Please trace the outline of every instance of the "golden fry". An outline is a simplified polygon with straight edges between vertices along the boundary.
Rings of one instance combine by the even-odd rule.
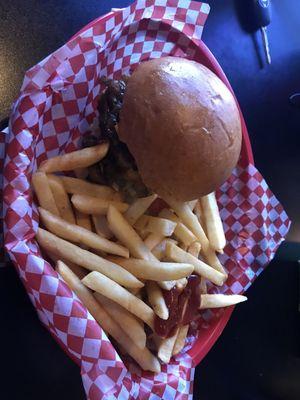
[[[128,204],[122,202],[107,200],[86,195],[74,194],[71,199],[71,201],[75,208],[81,212],[86,214],[101,215],[105,215],[107,212],[110,205],[114,206],[117,209],[121,212],[125,212],[128,207]]]
[[[169,281],[159,281],[156,283],[160,286],[159,287],[165,290],[170,290],[175,286],[177,281],[176,280],[173,280]]]
[[[98,235],[107,239],[111,239],[113,236],[113,234],[109,228],[106,216],[102,215],[92,215],[92,219],[94,226],[95,230]]]
[[[203,216],[210,245],[212,249],[222,254],[224,248],[226,244],[225,233],[224,235],[223,225],[221,220],[217,203],[214,192],[210,194],[201,198],[200,200],[203,211]]]
[[[179,202],[172,199],[168,199],[167,203],[171,206],[182,221],[194,234],[198,239],[201,245],[201,251],[204,255],[205,259],[210,266],[218,271],[223,274],[227,276],[226,273],[214,251],[210,246],[208,239],[197,217],[191,210],[187,203]]]
[[[164,339],[161,340],[159,345],[158,346],[158,358],[164,363],[169,363],[170,359],[172,355],[174,346],[177,338],[178,332],[178,328],[175,333],[171,337]]]
[[[62,182],[61,182],[60,178],[55,176],[56,175],[49,175],[48,178],[49,182],[54,198],[57,207],[60,215],[63,219],[72,224],[75,224],[75,218],[71,204],[67,193]]]
[[[101,198],[107,200],[113,200],[117,192],[111,188],[107,186],[91,183],[81,179],[65,176],[59,177],[62,181],[66,190],[70,194],[74,194],[85,195],[93,197]]]
[[[41,172],[37,172],[33,174],[32,179],[32,184],[37,197],[40,206],[56,215],[60,215],[54,199],[53,193],[52,193],[48,179],[45,173]]]
[[[177,240],[181,242],[186,246],[190,246],[193,242],[197,241],[197,237],[191,232],[191,230],[186,227],[183,223],[179,222],[176,227],[174,231],[174,235]]]
[[[203,250],[209,247],[209,243],[204,231],[197,218],[195,214],[191,210],[188,204],[183,202],[179,202],[172,199],[168,199],[167,201],[169,205],[173,208],[175,212],[184,224],[191,230],[201,243]]]
[[[134,315],[139,318],[143,321],[153,330],[154,318],[154,312],[148,305],[128,291],[116,282],[112,280],[106,276],[97,271],[93,271],[83,278],[82,282],[91,289],[114,301]]]
[[[176,280],[176,287],[181,290],[182,290],[186,287],[187,283],[188,282],[186,278],[181,278],[183,279]]]
[[[118,264],[138,278],[146,280],[161,281],[166,281],[179,279],[188,276],[192,273],[194,269],[193,265],[185,263],[178,263],[154,261],[139,259],[130,258],[126,259],[119,257],[109,257],[113,262]]]
[[[159,243],[161,243],[165,236],[154,233],[149,233],[149,234],[144,241],[145,245],[147,246],[150,251],[154,249]]]
[[[146,345],[146,335],[143,326],[137,318],[132,314],[124,308],[115,302],[100,294],[95,292],[94,295],[96,299],[102,306],[105,310],[113,319],[117,321],[124,331],[132,340],[139,348],[143,349]]]
[[[138,280],[130,273],[121,267],[103,258],[64,240],[43,229],[39,228],[36,237],[38,242],[45,250],[55,254],[60,258],[70,261],[83,267],[91,271],[98,271],[106,275],[120,284],[130,288],[138,288],[143,286],[143,283]]]
[[[145,215],[144,215],[136,222],[135,227],[138,229],[143,230],[167,237],[171,236],[173,233],[176,227],[177,223],[165,218],[156,217]]]
[[[128,209],[124,214],[124,216],[128,222],[132,225],[145,213],[152,203],[156,200],[157,196],[158,195],[154,194],[143,198],[138,198],[135,202],[130,205]]]
[[[162,242],[155,246],[152,251],[153,255],[157,258],[156,259],[160,260],[164,258],[166,254],[166,246],[168,242],[172,243],[177,244],[177,241],[169,238],[167,239],[162,240]]]
[[[90,248],[121,256],[122,257],[129,258],[129,251],[124,247],[116,243],[103,238],[96,234],[76,225],[69,223],[45,210],[40,207],[39,210],[40,216],[44,224],[49,231],[58,236],[62,238],[78,244],[83,244]]]
[[[189,246],[184,245],[186,244],[181,243],[179,246],[182,250],[187,251],[188,247]]]
[[[129,249],[130,254],[134,257],[141,259],[148,260],[156,260],[156,259],[133,228],[124,217],[114,206],[110,205],[108,210],[107,217],[109,227],[116,237],[123,245]]]
[[[81,227],[90,231],[92,231],[92,228],[90,219],[89,215],[81,213],[81,212],[75,209],[74,211],[75,213],[76,221],[77,225]]]
[[[193,211],[196,206],[196,205],[198,201],[198,199],[194,199],[196,200],[189,201],[188,204],[191,210]]]
[[[167,307],[161,290],[157,284],[157,283],[152,281],[148,281],[145,286],[146,286],[146,288],[148,300],[156,315],[160,317],[162,319],[167,320],[169,316],[169,312]]]
[[[197,242],[193,242],[188,248],[188,253],[192,254],[194,257],[198,258],[200,253],[201,247],[200,243],[196,241]]]
[[[68,266],[76,276],[80,279],[84,278],[84,276],[86,276],[88,272],[87,270],[76,264],[69,261],[68,261],[61,259],[56,255],[55,254],[48,251],[47,250],[47,254],[50,258],[53,263],[56,264],[59,260],[63,262],[68,264]]]
[[[174,231],[174,235],[176,239],[184,244],[184,245],[189,246],[195,241],[197,241],[197,238],[193,233],[186,225],[182,223],[178,217],[169,209],[163,209],[159,214],[160,217],[169,219],[177,223],[177,225]]]
[[[198,219],[200,224],[203,226],[204,223],[203,218],[203,214],[200,201],[198,200],[194,208],[194,210],[193,210]]]
[[[104,309],[96,300],[91,292],[76,276],[66,265],[61,262],[58,262],[57,269],[59,273],[65,281],[87,308],[91,314],[107,334],[112,336],[120,345],[122,348],[126,349],[127,353],[140,365],[142,369],[151,371],[156,373],[160,373],[160,364],[156,358],[146,347],[143,349],[139,348],[128,336],[121,327]]]
[[[226,279],[226,276],[218,271],[217,271],[211,267],[195,257],[181,249],[177,246],[169,242],[166,247],[166,253],[168,257],[174,261],[179,262],[185,262],[189,263],[193,265],[195,269],[195,273],[209,280],[218,286],[222,286]]]
[[[189,325],[184,325],[179,327],[176,340],[174,346],[173,351],[173,355],[177,355],[183,349],[185,342],[186,337],[189,329]]]
[[[227,273],[221,264],[214,250],[209,246],[209,247],[205,249],[205,252],[203,249],[203,255],[206,262],[212,267],[223,274],[227,277]]]
[[[172,212],[169,208],[165,208],[161,210],[158,215],[159,217],[168,219],[174,222],[180,222],[180,219],[175,215],[173,211]]]
[[[46,173],[49,173],[74,170],[80,168],[85,168],[98,162],[104,158],[108,151],[109,147],[109,143],[103,143],[96,146],[86,148],[62,155],[54,157],[45,161],[39,166],[39,170]]]
[[[213,308],[220,308],[234,305],[243,302],[247,300],[247,297],[240,295],[235,295],[213,294],[201,294],[201,300],[200,309]]]

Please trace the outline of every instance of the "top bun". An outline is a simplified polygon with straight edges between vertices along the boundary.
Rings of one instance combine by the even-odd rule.
[[[241,124],[238,109],[233,95],[218,77],[204,66],[193,61],[175,57],[166,57],[141,63],[129,79],[126,89],[118,129],[120,140],[126,143],[135,160],[142,179],[146,186],[163,198],[172,197],[181,201],[196,199],[217,189],[230,175],[238,160],[241,147]]]

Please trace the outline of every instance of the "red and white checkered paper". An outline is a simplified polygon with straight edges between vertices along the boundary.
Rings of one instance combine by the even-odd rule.
[[[139,0],[126,9],[115,11],[97,21],[66,44],[26,73],[19,97],[13,105],[7,142],[4,172],[4,202],[5,246],[43,323],[67,353],[80,365],[83,382],[88,399],[192,399],[194,368],[193,360],[186,350],[195,344],[195,337],[190,335],[185,350],[167,365],[163,365],[161,374],[142,372],[133,361],[127,358],[122,361],[112,344],[81,302],[43,257],[34,238],[38,223],[37,209],[32,199],[30,180],[39,163],[45,159],[80,147],[80,138],[88,132],[96,114],[97,100],[101,90],[99,79],[102,75],[117,78],[133,69],[139,62],[152,58],[174,55],[197,60],[197,53],[202,31],[209,9],[208,4],[179,0]],[[218,191],[218,199],[228,241],[222,261],[229,272],[228,282],[219,290],[224,293],[243,293],[271,259],[287,232],[290,223],[286,214],[255,167],[247,162],[247,157],[243,157],[230,178]],[[216,312],[205,311],[199,321],[199,329],[211,329],[210,323],[222,317],[223,310]]]

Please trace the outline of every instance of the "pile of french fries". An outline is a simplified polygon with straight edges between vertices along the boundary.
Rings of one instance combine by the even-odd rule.
[[[160,362],[166,363],[183,349],[189,326],[179,324],[174,334],[167,338],[158,337],[153,328],[156,316],[164,320],[168,320],[169,312],[162,290],[170,290],[175,287],[182,291],[186,287],[188,277],[192,274],[200,275],[201,309],[229,306],[244,301],[247,297],[236,295],[207,294],[206,285],[207,280],[220,287],[226,281],[227,275],[216,254],[222,253],[225,245],[225,238],[214,192],[198,200],[183,203],[172,199],[164,199],[168,207],[163,208],[158,215],[151,215],[150,208],[157,198],[156,194],[137,199],[130,205],[123,201],[122,194],[110,187],[94,184],[80,178],[87,176],[86,169],[104,158],[108,151],[108,143],[80,150],[44,161],[32,177],[32,183],[39,205],[40,225],[36,237],[39,244],[56,265],[56,270],[80,299],[106,333],[118,342],[121,352],[125,351],[145,370],[160,372]],[[72,172],[76,177],[64,176],[61,172]],[[145,331],[144,324],[148,326]]]

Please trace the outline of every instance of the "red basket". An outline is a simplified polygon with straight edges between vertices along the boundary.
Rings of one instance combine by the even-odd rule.
[[[192,348],[187,353],[192,357],[194,366],[198,365],[210,350],[221,334],[226,325],[229,320],[234,309],[234,306],[225,309],[225,310],[221,317],[211,322],[209,330],[203,330],[199,331],[199,335]],[[240,108],[232,88],[225,74],[217,60],[205,44],[201,42],[198,47],[200,51],[200,62],[216,74],[232,92],[234,96],[239,109],[242,127],[242,132],[243,138],[242,142],[241,157],[247,164],[250,163],[254,164],[253,154],[247,128]],[[98,22],[104,22],[115,12],[112,11],[92,21],[73,36],[70,40],[74,39],[78,35]]]
[[[38,223],[38,214],[31,195],[30,178],[40,162],[61,152],[69,152],[78,148],[80,137],[86,132],[96,116],[97,99],[99,94],[98,74],[105,74],[118,77],[142,60],[171,54],[191,58],[207,66],[232,90],[220,66],[200,38],[209,9],[207,4],[199,2],[179,2],[175,0],[138,0],[127,9],[113,11],[93,21],[79,32],[65,45],[26,72],[20,94],[12,108],[4,171],[4,189],[5,245],[23,283],[42,322],[69,356],[80,365],[83,382],[88,398],[96,400],[100,398],[111,399],[112,391],[118,400],[129,398],[148,399],[150,392],[159,398],[185,399],[192,395],[193,369],[205,356],[221,334],[234,308],[218,310],[207,310],[200,314],[198,338],[193,334],[187,338],[190,351],[185,351],[173,358],[169,364],[163,364],[159,376],[139,370],[129,358],[125,359],[126,368],[112,344],[84,306],[43,257],[34,239]],[[229,242],[220,260],[230,273],[220,292],[228,294],[243,294],[274,256],[279,245],[284,239],[291,224],[284,210],[253,163],[253,157],[246,127],[241,114],[243,137],[241,159],[231,176],[220,188],[218,195],[220,210]],[[160,32],[157,38],[155,31]]]

